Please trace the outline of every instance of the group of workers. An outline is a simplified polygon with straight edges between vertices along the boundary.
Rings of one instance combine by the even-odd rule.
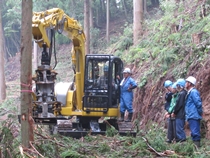
[[[168,122],[167,142],[172,143],[173,141],[180,142],[186,141],[185,126],[185,121],[187,121],[191,132],[191,137],[194,143],[197,147],[200,147],[201,134],[200,131],[200,122],[202,118],[202,103],[201,99],[200,94],[196,88],[195,89],[196,82],[196,78],[192,76],[189,76],[186,80],[184,79],[179,79],[175,82],[173,83],[172,81],[168,80],[167,79],[164,83],[164,87],[167,91],[165,97],[166,102],[165,105],[165,110],[167,111],[165,114],[165,118],[167,118]]]
[[[168,124],[167,141],[165,141],[169,143],[176,142],[181,142],[186,141],[185,126],[185,121],[187,121],[191,132],[191,137],[194,143],[198,147],[200,147],[201,134],[200,131],[200,122],[202,118],[202,103],[199,91],[195,88],[196,82],[196,77],[190,76],[186,79],[179,78],[175,83],[167,79],[164,83],[164,88],[166,89],[165,100],[166,100],[165,107],[166,112],[164,116],[168,120]],[[123,78],[120,82],[120,113],[120,117],[119,121],[123,121],[130,122],[132,118],[133,112],[133,91],[131,91],[137,87],[136,81],[131,77],[131,71],[129,68],[125,68],[123,72]],[[128,112],[128,119],[124,120],[126,109]]]

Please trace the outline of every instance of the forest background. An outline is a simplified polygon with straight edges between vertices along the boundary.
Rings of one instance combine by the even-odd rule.
[[[179,144],[174,144],[167,146],[164,141],[165,137],[164,103],[164,93],[163,82],[167,79],[174,81],[179,78],[185,78],[190,75],[195,76],[198,80],[196,86],[200,92],[202,97],[204,113],[202,123],[203,138],[210,138],[209,130],[210,126],[209,105],[210,95],[209,91],[210,87],[209,42],[209,25],[210,12],[209,8],[210,2],[207,0],[190,0],[186,1],[176,0],[164,0],[160,1],[156,0],[149,0],[144,2],[144,19],[142,23],[142,33],[137,43],[133,44],[133,11],[133,0],[128,0],[110,1],[110,40],[106,39],[106,1],[100,0],[96,0],[91,4],[92,12],[92,21],[90,30],[90,53],[113,54],[122,58],[126,66],[131,68],[135,79],[138,83],[138,88],[135,90],[134,105],[135,112],[133,120],[138,120],[140,128],[139,134],[137,139],[130,138],[113,138],[121,145],[120,149],[115,146],[108,146],[106,141],[111,142],[110,138],[88,137],[83,140],[83,148],[88,146],[85,142],[99,142],[101,138],[103,143],[98,145],[96,156],[100,156],[100,152],[108,157],[111,151],[115,156],[119,157],[128,153],[127,157],[140,157],[143,155],[147,155],[151,156],[165,154],[165,151],[170,150],[169,154],[184,156],[204,157],[209,154],[208,141],[202,140],[203,146],[199,151],[196,151],[191,143],[186,144],[182,149]],[[14,148],[18,146],[18,125],[14,119],[18,113],[18,106],[20,103],[19,96],[20,89],[19,85],[20,69],[20,45],[21,11],[21,0],[1,0],[2,22],[4,34],[5,48],[5,72],[7,91],[7,99],[1,103],[0,111],[2,122],[1,144],[3,153],[15,155],[20,153],[20,149]],[[47,1],[33,0],[33,11],[41,11],[55,7],[61,8],[71,17],[75,18],[84,26],[84,0],[60,1]],[[69,53],[71,49],[69,46],[72,43],[64,36],[57,34],[56,37],[58,57],[59,63],[56,69],[59,74],[58,81],[71,81]],[[38,152],[48,157],[56,153],[62,155],[68,154],[83,155],[81,151],[75,150],[80,142],[76,140],[60,138],[58,142],[49,143],[48,146],[43,142],[37,143]],[[64,146],[66,141],[74,141],[75,147]],[[64,144],[60,151],[56,151],[56,147],[61,145],[59,143]],[[148,149],[148,143],[156,150],[152,152]],[[127,145],[132,149],[130,153],[123,147]],[[50,135],[48,140],[55,140]],[[49,149],[53,151],[50,153],[45,153]],[[85,150],[87,156],[88,151]],[[17,140],[12,140],[17,137]],[[119,151],[124,150],[124,152]]]

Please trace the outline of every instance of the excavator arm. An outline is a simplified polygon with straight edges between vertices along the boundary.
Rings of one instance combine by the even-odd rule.
[[[72,56],[72,61],[73,67],[75,74],[75,86],[77,90],[76,96],[77,100],[76,99],[77,108],[80,109],[82,108],[82,96],[84,85],[84,79],[85,49],[84,51],[85,43],[85,36],[82,28],[78,22],[64,13],[64,11],[58,8],[52,8],[54,9],[50,9],[43,12],[35,12],[33,13],[32,24],[32,33],[35,41],[38,43],[39,47],[43,48],[42,57],[42,65],[50,65],[50,61],[51,55],[47,52],[47,48],[50,48],[52,44],[50,40],[49,33],[50,29],[52,31],[56,31],[61,34],[62,34],[72,40],[73,45],[71,54]],[[69,99],[73,101],[73,97],[72,99]]]

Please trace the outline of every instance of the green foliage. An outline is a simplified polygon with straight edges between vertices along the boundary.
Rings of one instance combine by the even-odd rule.
[[[70,149],[66,151],[61,154],[61,157],[64,158],[82,158],[86,156],[83,156],[77,152],[73,150],[70,150]]]
[[[56,33],[55,36],[56,40],[56,44],[62,45],[63,44],[69,44],[70,43],[70,39],[68,37],[61,35],[63,34]]]
[[[101,46],[100,42],[102,41],[98,40],[100,37],[100,29],[96,28],[91,28],[90,31],[91,36],[90,45],[92,50],[93,50],[99,47],[100,44]]]
[[[20,141],[19,137],[16,136],[16,139],[14,136],[14,132],[15,128],[17,128],[16,124],[17,124],[15,120],[14,122],[14,117],[12,120],[11,118],[6,120],[1,121],[0,130],[1,131],[0,134],[0,141],[1,155],[2,153],[4,157],[11,157],[11,155],[15,155],[17,152],[18,150],[19,152],[18,146],[20,145]],[[10,151],[11,154],[10,155],[8,151]]]
[[[105,142],[104,143],[100,143],[99,146],[98,151],[102,153],[109,152],[110,150],[110,149],[109,145]]]
[[[137,83],[138,81],[138,86],[139,88],[143,88],[147,83],[148,78],[151,74],[155,74],[154,73],[155,68],[151,66],[149,70],[144,72],[143,77],[142,75],[139,79],[138,77]]]
[[[182,144],[180,143],[174,144],[174,151],[181,154],[182,155],[188,156],[192,156],[195,151],[195,148],[193,143],[192,142],[190,143],[183,142]]]
[[[189,67],[192,63],[192,61],[200,62],[202,63],[205,58],[206,54],[209,50],[207,44],[208,46],[209,34],[209,14],[205,17],[201,18],[200,13],[201,12],[200,7],[194,7],[193,9],[184,5],[181,0],[179,4],[175,0],[171,1],[160,1],[160,7],[163,15],[155,19],[145,19],[143,26],[144,31],[144,35],[139,40],[138,45],[131,47],[127,51],[123,46],[121,51],[116,51],[116,55],[120,56],[126,63],[131,63],[137,59],[141,59],[139,61],[143,66],[149,61],[151,66],[145,69],[141,74],[141,79],[138,79],[139,87],[142,87],[146,85],[148,76],[154,78],[163,77],[167,73],[171,73],[168,70],[172,67],[174,68],[172,72],[175,77],[185,77]],[[201,38],[199,39],[200,44],[195,44],[194,40],[191,36],[199,34]],[[188,56],[189,52],[193,52],[191,56],[186,60],[186,56]],[[148,73],[150,69],[154,69],[152,73]],[[187,62],[185,65],[183,61]]]
[[[15,103],[17,102],[17,100],[13,98],[9,99],[8,99],[4,101],[4,102],[0,104],[0,116],[4,116],[2,115],[7,114],[11,112],[11,114],[16,114],[17,110],[17,107]],[[9,105],[11,106],[8,106]]]
[[[108,137],[111,137],[117,134],[118,132],[113,126],[109,127],[111,126],[107,125],[106,134]]]
[[[118,44],[117,49],[122,50],[120,51],[125,50],[126,50],[133,44],[132,39],[132,26],[127,26],[127,24],[124,26],[126,26],[123,33],[123,36],[120,37],[120,42],[118,42]]]
[[[138,85],[139,88],[142,88],[146,85],[147,81],[147,76],[146,75],[141,77],[140,82]]]

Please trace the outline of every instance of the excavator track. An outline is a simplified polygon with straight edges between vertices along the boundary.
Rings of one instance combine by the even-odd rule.
[[[75,138],[79,138],[83,137],[87,135],[105,135],[106,133],[106,131],[101,130],[95,131],[82,129],[75,128],[75,123],[74,123],[70,120],[57,120],[58,123],[57,124],[54,129],[54,130],[53,134],[58,133],[65,136],[69,136]],[[134,126],[132,122],[117,122],[118,128],[118,134],[122,136],[136,136],[136,131]]]
[[[120,135],[124,135],[125,137],[125,135],[136,136],[136,130],[134,124],[131,122],[118,122],[119,133]]]

